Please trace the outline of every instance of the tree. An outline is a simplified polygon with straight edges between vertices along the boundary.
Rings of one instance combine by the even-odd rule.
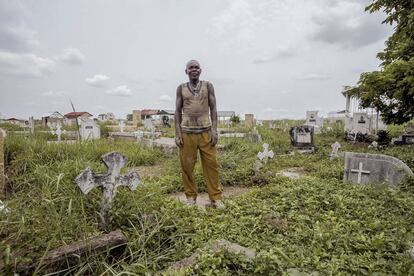
[[[230,121],[234,124],[239,124],[240,122],[240,117],[237,115],[233,115],[230,117]]]
[[[401,124],[414,118],[414,1],[410,0],[376,0],[365,9],[371,13],[382,10],[388,15],[382,23],[394,25],[395,32],[386,40],[386,48],[376,56],[382,61],[380,71],[362,73],[356,87],[351,89],[350,93],[360,98],[360,103],[362,108],[372,107],[380,111],[383,121],[388,124]]]

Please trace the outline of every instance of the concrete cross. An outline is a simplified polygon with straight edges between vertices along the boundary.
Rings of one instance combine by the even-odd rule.
[[[270,151],[268,150],[269,146],[267,143],[264,143],[263,146],[263,152],[259,152],[257,155],[257,156],[261,162],[262,160],[266,164],[269,158],[272,159],[274,155],[273,151],[271,149]]]
[[[363,163],[361,162],[359,162],[359,169],[351,169],[351,172],[354,173],[358,173],[358,177],[357,182],[359,184],[361,184],[362,176],[362,174],[370,174],[370,171],[367,171],[363,170]]]
[[[141,178],[137,172],[130,172],[125,175],[120,175],[121,168],[124,166],[128,158],[117,152],[111,152],[102,156],[102,160],[107,168],[106,174],[102,175],[97,175],[93,173],[89,166],[75,178],[76,183],[83,193],[86,194],[90,192],[94,187],[102,187],[103,191],[103,197],[101,205],[101,224],[106,230],[109,227],[111,220],[110,214],[113,200],[116,195],[117,189],[120,186],[127,186],[130,190],[134,191],[141,182]]]
[[[59,122],[52,124],[48,123],[49,128],[51,129],[51,133],[55,135],[57,135],[58,140],[60,143],[61,139],[61,135],[67,131],[63,130],[62,132],[62,126],[60,122]]]
[[[335,143],[331,145],[332,151],[330,154],[330,160],[334,160],[333,159],[338,157],[338,151],[340,147],[341,149],[341,145],[340,143],[336,141]]]

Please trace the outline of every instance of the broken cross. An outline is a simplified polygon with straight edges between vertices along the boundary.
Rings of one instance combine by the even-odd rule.
[[[262,160],[265,163],[267,163],[268,158],[272,159],[274,155],[273,151],[271,149],[270,151],[268,150],[269,146],[267,143],[264,143],[263,146],[263,152],[259,152],[257,155],[257,156],[261,162]]]
[[[76,183],[83,193],[87,194],[95,187],[101,186],[103,190],[103,197],[101,207],[101,213],[100,211],[102,225],[105,229],[109,227],[111,219],[110,215],[113,199],[116,195],[118,186],[127,186],[130,190],[134,191],[141,182],[141,178],[137,172],[130,172],[125,175],[120,175],[121,168],[124,166],[128,158],[117,152],[111,152],[102,156],[102,160],[107,168],[107,173],[103,175],[97,175],[93,173],[89,166],[75,178]]]

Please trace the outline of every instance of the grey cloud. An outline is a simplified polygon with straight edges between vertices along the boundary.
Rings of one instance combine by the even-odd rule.
[[[90,85],[96,87],[104,87],[107,80],[109,80],[109,77],[105,75],[103,75],[97,74],[92,77],[88,78],[85,79],[85,82]]]
[[[78,65],[83,63],[85,59],[85,57],[81,51],[79,49],[75,48],[67,48],[65,49],[64,49],[62,54],[58,57],[58,60],[62,61],[62,62],[74,65]]]
[[[351,18],[347,15],[343,15],[334,17],[327,17],[325,14],[324,17],[320,16],[314,17],[313,21],[318,27],[317,31],[311,36],[311,39],[324,42],[330,44],[336,44],[344,48],[352,49],[359,48],[372,44],[382,39],[388,35],[387,29],[382,26],[380,16],[370,15],[362,16],[358,18]]]
[[[32,54],[19,54],[8,52],[0,52],[0,74],[16,75],[20,76],[33,77],[40,77],[52,71],[55,64],[53,60],[47,58],[43,58]]]
[[[260,64],[271,63],[281,59],[285,59],[289,58],[294,57],[298,54],[297,53],[294,49],[290,48],[285,48],[287,49],[282,49],[278,51],[274,54],[270,56],[266,57],[262,57],[254,59],[253,62],[255,64]]]
[[[20,52],[29,51],[35,47],[39,44],[37,37],[37,33],[26,26],[24,19],[25,14],[27,13],[19,1],[0,1],[0,49],[6,50],[14,52]]]
[[[300,78],[300,79],[304,80],[308,80],[312,81],[317,80],[328,80],[332,78],[328,75],[319,73],[309,73]]]

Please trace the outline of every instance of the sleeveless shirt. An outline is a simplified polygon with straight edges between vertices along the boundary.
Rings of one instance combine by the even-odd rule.
[[[209,98],[208,96],[209,94],[207,86],[208,81],[201,81],[201,87],[199,93],[192,93],[188,87],[188,83],[183,83],[181,86],[181,90],[183,102],[181,128],[183,132],[196,133],[200,133],[209,130],[211,127],[210,117]]]

